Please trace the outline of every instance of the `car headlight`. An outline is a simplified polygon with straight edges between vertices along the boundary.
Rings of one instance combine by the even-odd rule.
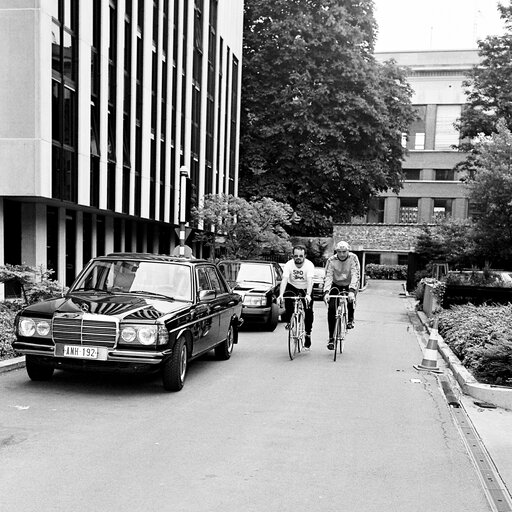
[[[157,334],[157,330],[155,325],[150,327],[143,327],[139,329],[138,333],[138,337],[141,344],[146,345],[150,345],[156,343]]]
[[[123,325],[120,330],[120,336],[121,342],[132,344],[139,344],[147,346],[152,345],[162,345],[168,343],[168,333],[164,326],[154,325]]]
[[[247,306],[266,306],[267,304],[267,299],[265,295],[245,295],[244,299],[243,300],[243,304]]]
[[[21,317],[18,324],[18,335],[26,337],[32,337],[37,335],[39,337],[47,337],[50,335],[51,325],[48,320],[40,319],[36,319],[25,317]]]

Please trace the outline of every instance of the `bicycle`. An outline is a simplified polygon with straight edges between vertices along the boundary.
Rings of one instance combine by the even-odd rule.
[[[304,349],[305,333],[305,320],[304,297],[300,296],[291,296],[289,295],[284,297],[284,300],[294,300],[294,310],[289,321],[288,340],[288,350],[290,359],[293,360],[296,356],[299,353]]]
[[[335,299],[336,301],[335,307],[336,311],[336,321],[333,336],[334,343],[333,360],[336,361],[338,349],[340,354],[343,354],[344,342],[346,337],[348,320],[348,307],[347,302],[348,292],[344,291],[340,292],[334,288],[330,291],[336,290],[337,294],[330,294],[328,299]]]

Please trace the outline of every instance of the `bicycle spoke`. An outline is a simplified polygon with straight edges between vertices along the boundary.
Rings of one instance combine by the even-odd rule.
[[[288,332],[288,344],[289,356],[292,361],[296,355],[298,351],[297,323],[297,320],[294,314],[290,321],[290,328]]]

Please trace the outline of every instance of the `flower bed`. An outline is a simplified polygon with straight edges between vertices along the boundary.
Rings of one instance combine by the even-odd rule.
[[[439,332],[444,340],[465,366],[481,383],[512,386],[512,327],[510,321],[512,314],[512,304],[489,306],[476,306],[472,304],[454,306],[450,309],[442,311],[439,315]]]

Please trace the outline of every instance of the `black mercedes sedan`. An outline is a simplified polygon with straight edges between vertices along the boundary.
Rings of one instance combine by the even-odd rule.
[[[26,356],[26,370],[31,380],[50,380],[55,369],[110,370],[160,370],[164,390],[179,391],[183,387],[189,362],[213,349],[218,359],[228,360],[238,339],[238,329],[241,324],[242,300],[238,294],[232,293],[223,276],[215,265],[204,260],[140,253],[114,253],[91,260],[74,282],[65,296],[41,302],[27,307],[17,315],[15,325],[17,339],[12,346]]]
[[[279,320],[279,316],[285,311],[276,301],[279,296],[280,286],[282,279],[282,269],[278,263],[269,261],[253,260],[221,260],[218,265],[225,278],[234,291],[242,297],[243,301],[242,318],[248,323],[259,324],[269,331],[275,330]]]

